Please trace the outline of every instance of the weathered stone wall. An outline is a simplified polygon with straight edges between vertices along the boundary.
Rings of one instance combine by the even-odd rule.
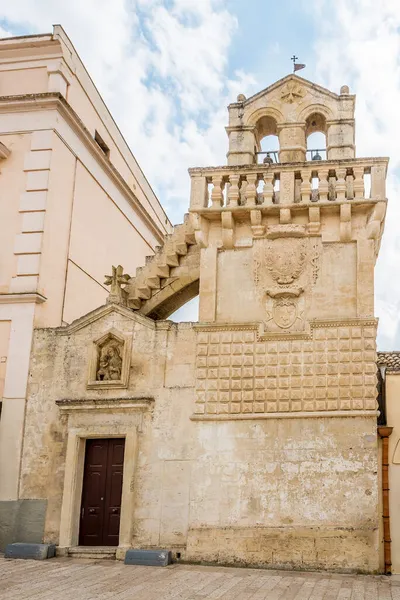
[[[121,422],[138,428],[137,458],[131,484],[134,491],[134,505],[129,518],[133,523],[131,545],[142,547],[172,547],[188,560],[280,566],[373,570],[378,569],[377,448],[374,416],[324,418],[320,412],[314,418],[299,418],[287,411],[282,418],[265,414],[259,420],[242,418],[223,422],[196,420],[195,370],[196,350],[204,345],[204,334],[190,324],[158,323],[126,311],[98,310],[65,330],[36,330],[31,369],[21,481],[22,498],[48,500],[44,539],[59,542],[67,433],[87,422],[92,434],[106,425],[117,432]],[[110,329],[117,330],[131,340],[129,385],[124,389],[86,389],[92,342]],[[141,398],[155,398],[151,410],[141,413],[116,408],[104,409],[101,403],[109,399]],[[63,399],[86,402],[90,399],[99,404],[90,411],[84,408],[65,414],[55,403]]]

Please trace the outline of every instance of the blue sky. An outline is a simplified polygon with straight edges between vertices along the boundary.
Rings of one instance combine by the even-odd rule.
[[[338,92],[341,85],[347,84],[357,96],[356,120],[357,156],[391,156],[388,180],[389,207],[384,238],[376,270],[376,313],[380,319],[378,342],[380,349],[400,349],[400,278],[397,273],[400,257],[399,221],[400,154],[398,141],[400,134],[400,3],[396,0],[380,0],[378,12],[376,0],[282,0],[278,3],[267,0],[97,0],[16,0],[7,3],[3,0],[0,5],[0,36],[51,32],[53,23],[60,23],[70,37],[172,221],[180,222],[188,206],[189,190],[188,166],[224,164],[228,144],[224,127],[227,122],[226,104],[235,100],[238,93],[251,95],[289,73],[293,67],[290,58],[294,52],[307,66],[300,75]],[[181,315],[184,319],[193,315],[193,307],[187,306]]]

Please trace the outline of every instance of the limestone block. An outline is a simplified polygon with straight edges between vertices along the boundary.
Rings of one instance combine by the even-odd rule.
[[[53,130],[38,130],[32,132],[31,137],[31,150],[35,151],[36,150],[51,150],[53,146]]]
[[[32,191],[21,194],[20,201],[20,206],[19,210],[22,212],[27,211],[41,211],[46,209],[47,193],[46,191]]]
[[[28,171],[26,174],[26,191],[33,191],[46,190],[48,189],[49,171],[47,170],[39,170],[37,171]]]
[[[26,154],[24,162],[24,171],[36,171],[50,169],[51,155],[52,154],[51,150],[39,150],[41,151],[30,152]]]
[[[22,222],[21,233],[29,233],[44,232],[44,226],[45,212],[43,211],[41,212],[29,212],[23,213],[22,218]]]
[[[17,234],[16,239],[15,237],[14,252],[16,254],[41,253],[42,237],[43,233],[23,233],[21,234]]]
[[[39,275],[40,262],[41,254],[28,254],[26,255],[19,255],[17,262],[17,275]]]

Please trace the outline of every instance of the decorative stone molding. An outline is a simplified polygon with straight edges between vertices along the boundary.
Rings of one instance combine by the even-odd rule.
[[[56,400],[56,404],[60,410],[66,413],[80,411],[105,410],[121,411],[122,410],[135,410],[137,411],[150,410],[154,403],[154,397],[129,397],[127,398],[113,398],[109,399],[105,398],[62,399]]]
[[[0,304],[29,303],[41,304],[47,300],[47,298],[41,294],[37,293],[22,292],[20,293],[14,293],[0,294]]]
[[[115,329],[112,328],[99,338],[93,341],[90,351],[89,369],[87,389],[101,389],[124,388],[128,387],[130,365],[131,347],[131,337],[123,335]]]

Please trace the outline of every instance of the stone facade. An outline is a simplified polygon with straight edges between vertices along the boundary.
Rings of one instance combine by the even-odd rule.
[[[48,500],[43,537],[58,544],[61,553],[78,544],[85,444],[87,438],[125,437],[125,449],[118,558],[130,547],[170,547],[185,560],[248,565],[378,571],[380,567],[376,365],[373,271],[381,237],[386,206],[385,185],[387,158],[354,158],[353,131],[354,98],[345,87],[339,96],[292,75],[251,98],[230,106],[230,119],[244,119],[243,124],[228,127],[229,143],[244,144],[248,134],[265,135],[275,118],[284,151],[280,163],[256,165],[252,152],[240,151],[230,166],[190,170],[192,188],[189,214],[133,279],[124,278],[124,293],[112,290],[110,302],[65,327],[35,330],[33,345],[20,487],[22,498]],[[292,130],[302,139],[322,122],[328,124],[328,160],[306,162]],[[175,324],[161,319],[199,290],[200,323]],[[285,118],[293,124],[286,131]]]

